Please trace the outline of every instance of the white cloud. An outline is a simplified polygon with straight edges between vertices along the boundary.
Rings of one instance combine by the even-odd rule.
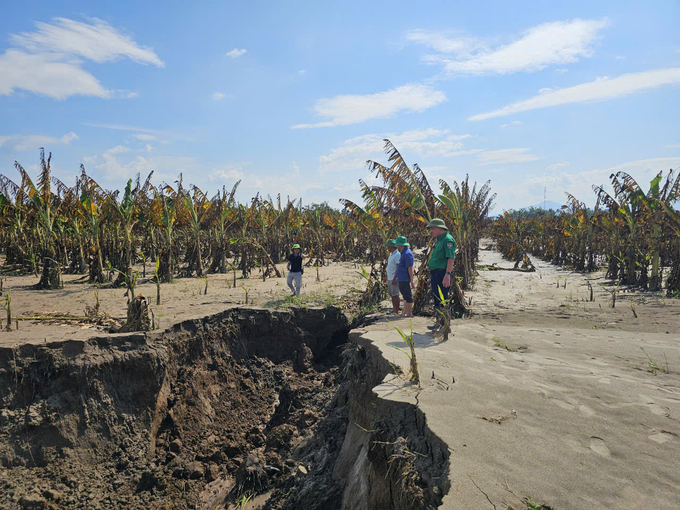
[[[517,120],[508,123],[500,125],[500,128],[505,128],[514,125],[522,125],[522,122]]]
[[[27,135],[23,136],[17,137],[16,142],[17,142],[14,148],[17,151],[24,151],[37,149],[45,146],[51,144],[57,144],[61,141],[58,139],[53,137],[38,135]]]
[[[142,133],[160,133],[160,131],[138,127],[114,124],[88,123],[84,123],[86,126],[110,129],[114,130],[135,131]]]
[[[549,165],[546,169],[551,172],[555,171],[556,170],[561,167],[565,167],[569,166],[570,163],[568,161],[566,162],[557,163]]]
[[[350,192],[357,193],[361,190],[358,181],[351,181],[351,182],[339,184],[334,187],[330,190],[336,193],[348,193]]]
[[[227,56],[234,59],[239,57],[247,53],[247,49],[239,49],[235,48],[226,53],[226,57]]]
[[[79,138],[74,132],[70,132],[66,134],[61,138],[62,143],[66,144],[70,144],[71,141],[76,140]]]
[[[226,99],[230,99],[236,97],[232,94],[226,94],[218,92],[214,92],[211,96],[213,100],[218,101]]]
[[[499,206],[506,209],[526,206],[542,202],[545,187],[549,198],[563,203],[566,191],[591,207],[595,205],[596,196],[592,189],[592,185],[603,185],[612,192],[609,186],[610,181],[609,176],[619,171],[625,171],[634,176],[637,182],[645,189],[650,180],[662,169],[666,174],[668,169],[680,166],[680,157],[656,158],[637,160],[606,168],[569,173],[565,171],[541,175],[529,175],[522,181],[508,186],[494,185],[494,192],[498,193]]]
[[[388,139],[403,153],[415,154],[424,157],[452,157],[479,153],[482,149],[460,150],[464,144],[459,141],[470,137],[470,134],[460,135],[450,135],[444,138],[448,134],[448,130],[431,128],[427,129],[407,131],[400,134],[391,133],[379,134],[368,134],[345,140],[342,146],[332,149],[330,153],[319,157],[319,173],[344,172],[364,168],[368,159],[380,161],[385,159],[384,148],[384,138]]]
[[[51,145],[64,144],[69,144],[70,142],[79,138],[75,133],[70,132],[59,138],[42,135],[12,135],[0,136],[0,148],[6,143],[14,143],[13,149],[17,151],[22,151],[35,150],[41,147],[47,148]]]
[[[414,112],[421,112],[437,105],[447,100],[445,93],[434,89],[430,86],[419,84],[408,84],[387,91],[364,95],[344,95],[317,100],[313,110],[320,116],[328,118],[332,120],[313,124],[299,124],[291,127],[294,129],[337,126],[359,123],[372,119],[388,117],[401,111]]]
[[[300,69],[302,70],[298,70],[297,72],[299,75],[303,75],[306,74],[306,70],[304,69]]]
[[[554,72],[563,73],[567,73],[568,71],[568,69],[564,68],[559,68],[554,70],[556,71]]]
[[[447,137],[447,140],[454,141],[456,141],[466,139],[471,137],[473,135],[468,134],[465,134],[461,135],[451,135]]]
[[[4,54],[0,55],[0,95],[11,95],[17,88],[56,99],[62,100],[74,95],[93,96],[107,99],[111,97],[111,92],[105,89],[94,76],[80,68],[80,63],[76,61],[59,61],[59,57],[51,54],[28,54],[20,50],[8,49]]]
[[[250,161],[238,164],[228,164],[213,170],[209,176],[209,181],[225,181],[232,184],[243,178],[243,173],[244,167],[251,166]]]
[[[148,152],[152,152],[153,146],[149,144],[146,144],[146,151]]]
[[[84,163],[93,163],[97,161],[98,159],[98,155],[93,155],[95,156],[86,156],[82,157],[83,164]]]
[[[36,31],[11,35],[10,39],[14,46],[0,55],[0,95],[11,95],[17,88],[56,99],[62,100],[74,95],[92,96],[101,98],[122,97],[137,97],[135,92],[108,90],[90,73],[82,69],[83,59],[101,63],[126,58],[138,63],[164,67],[164,64],[151,48],[139,46],[131,37],[112,27],[104,21],[94,18],[89,24],[62,18],[54,18],[51,23],[36,22]]]
[[[159,142],[163,145],[169,145],[171,142],[167,140],[161,140],[161,142]]]
[[[483,165],[500,164],[517,163],[533,161],[540,159],[540,157],[529,153],[531,149],[527,148],[513,148],[511,149],[505,149],[490,151],[484,151],[477,154],[477,159],[479,163]]]
[[[104,162],[94,167],[104,180],[115,183],[119,187],[124,185],[125,180],[133,177],[138,173],[144,176],[154,170],[154,182],[173,182],[181,172],[186,176],[195,175],[200,175],[202,167],[194,158],[182,156],[146,156],[136,155],[132,160],[126,161],[119,159],[119,155],[131,152],[127,147],[120,145],[106,151],[102,154]]]
[[[680,143],[678,143],[674,144],[664,145],[663,148],[670,149],[680,149]]]
[[[175,140],[194,141],[193,139],[185,135],[158,130],[139,127],[137,126],[132,126],[115,124],[99,123],[83,123],[87,126],[115,130],[130,131],[175,139]],[[132,135],[143,141],[147,141],[135,135]],[[169,144],[170,142],[166,140],[162,144]]]
[[[301,178],[301,170],[297,162],[292,162],[291,170],[277,175],[260,175],[252,170],[245,170],[251,165],[250,161],[245,163],[225,165],[212,171],[209,177],[209,181],[232,185],[235,181],[242,180],[239,189],[250,190],[265,195],[269,194],[273,196],[279,193],[286,194],[298,197],[310,190],[323,188],[322,184]]]
[[[104,158],[110,157],[115,155],[117,154],[129,152],[130,150],[129,148],[122,145],[119,145],[109,149],[103,153]]]
[[[163,62],[150,47],[141,47],[128,36],[117,30],[104,21],[93,17],[92,24],[84,23],[63,18],[54,18],[51,23],[36,22],[36,31],[12,35],[10,38],[15,45],[25,48],[33,53],[49,52],[74,55],[100,63],[126,57],[138,63],[145,64],[153,64],[159,67],[165,67]]]
[[[600,78],[590,82],[537,95],[529,99],[517,102],[497,110],[471,116],[467,119],[474,122],[491,118],[505,116],[530,110],[560,105],[590,101],[607,100],[624,96],[664,85],[680,83],[680,68],[670,68],[636,73],[625,74],[615,78]]]
[[[131,135],[135,138],[141,141],[153,141],[157,140],[157,137],[150,134],[138,133]]]
[[[615,60],[624,60],[628,57],[621,55],[617,55],[615,58]]]
[[[424,30],[420,29],[410,31],[406,35],[407,41],[418,43],[431,48],[440,53],[450,53],[462,55],[471,55],[472,53],[486,49],[486,47],[482,40],[472,37],[456,36],[458,37],[450,37],[443,33]]]
[[[418,30],[409,32],[406,37],[410,41],[426,45],[440,53],[424,57],[426,62],[442,65],[444,71],[450,74],[471,74],[475,75],[498,74],[508,74],[522,71],[529,72],[538,71],[550,65],[556,65],[579,62],[579,58],[592,56],[594,43],[598,40],[598,32],[609,24],[608,20],[589,20],[576,19],[569,21],[561,21],[546,23],[528,29],[515,41],[492,48],[484,40],[468,37],[448,37],[441,33]]]
[[[291,126],[291,129],[305,129],[314,128],[329,127],[333,127],[339,125],[331,121],[326,121],[324,122],[314,123],[298,124]]]

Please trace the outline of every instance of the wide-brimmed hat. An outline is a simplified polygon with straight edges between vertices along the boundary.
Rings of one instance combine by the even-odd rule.
[[[406,247],[410,246],[405,236],[398,236],[394,241],[396,246],[406,246]]]
[[[390,239],[386,242],[386,246],[389,247],[396,247],[396,244],[394,239]]]
[[[441,228],[448,231],[448,229],[443,219],[438,218],[434,218],[427,224],[427,228],[438,227],[436,228]]]
[[[294,244],[292,247],[292,249],[301,249],[301,248],[299,244]]]

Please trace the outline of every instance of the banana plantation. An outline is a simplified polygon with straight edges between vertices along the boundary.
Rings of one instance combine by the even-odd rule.
[[[441,180],[439,193],[434,192],[418,165],[409,168],[396,148],[387,140],[388,167],[369,160],[369,169],[383,182],[383,186],[369,186],[361,182],[364,205],[342,199],[343,211],[324,204],[305,206],[300,202],[256,195],[247,205],[235,200],[238,182],[230,189],[223,188],[211,197],[197,186],[184,184],[181,174],[174,183],[153,185],[151,173],[144,179],[129,180],[124,190],[110,191],[99,185],[81,165],[79,178],[70,186],[51,174],[51,154],[40,153],[40,174],[32,177],[19,162],[15,162],[16,174],[12,177],[0,174],[0,239],[6,267],[39,277],[37,289],[55,289],[62,286],[62,273],[80,274],[91,284],[123,284],[139,276],[147,277],[147,265],[159,282],[168,282],[177,277],[202,277],[208,273],[233,273],[247,279],[255,268],[261,269],[262,278],[282,276],[275,265],[285,260],[293,243],[304,246],[308,265],[320,266],[335,261],[354,261],[375,267],[373,275],[383,272],[387,255],[384,242],[399,235],[407,235],[413,246],[427,249],[430,241],[425,226],[432,217],[443,217],[457,240],[460,255],[454,268],[463,290],[471,284],[480,239],[494,198],[487,183],[479,188],[468,180],[450,185]],[[418,301],[420,308],[427,302],[429,281],[425,255],[420,270]],[[460,305],[464,306],[462,292],[459,288]]]
[[[463,291],[472,285],[481,237],[490,231],[504,256],[519,265],[531,255],[584,272],[606,266],[609,279],[655,291],[665,289],[669,296],[680,293],[680,215],[673,205],[680,197],[680,178],[673,171],[655,176],[646,191],[624,171],[611,175],[612,195],[601,187],[592,187],[597,199],[593,210],[570,194],[562,210],[529,214],[522,212],[506,213],[492,221],[488,217],[495,198],[488,182],[480,186],[466,178],[450,184],[441,179],[434,189],[418,165],[409,166],[391,141],[385,140],[386,164],[368,160],[367,165],[379,184],[370,185],[360,180],[363,204],[341,198],[341,211],[326,204],[303,206],[301,202],[257,195],[244,205],[235,199],[238,182],[230,189],[224,187],[212,196],[193,185],[184,184],[181,174],[174,183],[153,184],[152,175],[129,180],[124,190],[106,191],[81,166],[79,176],[71,186],[51,175],[51,155],[40,152],[39,174],[32,177],[18,161],[14,177],[0,175],[0,243],[6,268],[39,278],[36,289],[61,288],[63,273],[82,274],[87,283],[123,285],[138,277],[154,276],[158,282],[169,282],[178,277],[202,277],[210,273],[228,273],[248,279],[256,268],[263,279],[282,276],[276,265],[285,260],[293,243],[304,246],[307,265],[320,266],[336,261],[354,261],[372,267],[371,276],[380,281],[387,256],[385,241],[406,234],[411,245],[422,250],[415,272],[419,275],[415,299],[415,312],[422,311],[429,301],[428,253],[432,243],[424,226],[434,217],[444,218],[457,243],[453,303],[459,316],[467,312]]]
[[[305,246],[309,264],[324,264],[330,256],[335,260],[348,260],[366,257],[366,243],[357,243],[366,235],[361,224],[349,220],[349,216],[326,205],[303,207],[301,203],[257,196],[248,204],[238,204],[235,199],[238,182],[229,190],[223,188],[211,198],[197,186],[183,184],[182,175],[172,184],[152,185],[152,173],[145,179],[129,180],[123,191],[108,191],[91,178],[82,165],[79,177],[71,187],[50,174],[51,155],[40,153],[40,175],[33,177],[17,162],[15,179],[0,174],[0,241],[6,265],[40,277],[37,288],[52,289],[60,287],[62,272],[87,275],[88,282],[102,284],[107,282],[111,274],[116,274],[118,283],[132,277],[132,267],[141,264],[145,274],[147,263],[151,269],[157,262],[160,282],[167,282],[178,276],[203,276],[207,273],[239,272],[245,278],[256,268],[262,268],[264,277],[280,275],[276,266],[288,253],[293,242]]]
[[[593,210],[575,197],[567,193],[567,202],[560,211],[541,212],[531,215],[523,212],[505,213],[493,223],[492,232],[499,248],[505,257],[517,264],[530,254],[551,262],[581,271],[592,271],[605,266],[608,278],[623,284],[653,291],[665,290],[668,296],[680,296],[680,212],[673,207],[680,199],[680,176],[671,170],[665,175],[661,171],[652,179],[646,191],[631,175],[622,172],[610,175],[612,195],[601,186],[592,186],[597,200]]]

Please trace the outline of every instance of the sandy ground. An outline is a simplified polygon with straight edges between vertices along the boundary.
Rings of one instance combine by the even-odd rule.
[[[453,322],[453,336],[447,343],[433,338],[426,328],[429,319],[415,318],[413,324],[422,379],[420,390],[391,375],[375,391],[385,398],[413,402],[425,412],[429,427],[451,447],[451,488],[442,508],[524,508],[520,498],[529,497],[560,510],[591,508],[639,509],[644,508],[677,509],[680,495],[680,303],[657,294],[621,292],[614,310],[602,274],[584,275],[573,273],[536,260],[537,273],[480,270],[475,290],[466,294],[473,299],[474,317]],[[209,276],[208,295],[203,295],[205,281],[194,278],[161,285],[162,305],[151,305],[163,329],[183,320],[205,316],[245,303],[245,287],[254,306],[280,307],[289,304],[285,278],[260,279],[256,270],[250,279],[233,281],[233,274]],[[64,290],[36,291],[29,288],[38,278],[5,276],[5,289],[11,288],[14,317],[56,311],[81,316],[86,305],[94,305],[93,286],[78,281],[78,276],[65,275]],[[316,268],[306,268],[301,303],[322,304],[346,296],[351,289],[364,289],[365,283],[354,264],[334,263],[319,270],[321,282],[316,282]],[[0,346],[91,338],[105,332],[87,324],[20,320],[19,331],[0,332]],[[409,320],[394,318],[357,331],[380,347],[386,358],[407,369],[408,358],[392,347],[404,347],[393,326],[408,330]],[[123,320],[127,303],[123,289],[99,289],[101,310]],[[495,251],[482,251],[482,263],[511,267]],[[137,291],[155,301],[155,284],[139,284]],[[590,302],[587,280],[593,285],[595,302]],[[631,302],[639,318],[634,318]]]
[[[233,273],[208,275],[208,293],[204,294],[205,280],[196,278],[177,278],[173,283],[161,284],[161,305],[156,305],[156,285],[152,283],[138,283],[135,295],[144,295],[150,299],[152,311],[156,315],[160,328],[164,329],[182,321],[214,314],[229,308],[245,304],[247,288],[249,306],[277,308],[289,305],[291,293],[287,286],[285,264],[278,264],[282,278],[269,278],[263,282],[259,270],[254,270],[248,279],[241,279],[241,273],[237,272],[236,287],[234,288]],[[59,312],[82,317],[86,306],[94,306],[96,286],[86,283],[80,275],[64,275],[64,289],[40,292],[31,288],[39,279],[32,276],[3,276],[5,291],[11,288],[12,318],[41,315],[51,312]],[[304,269],[302,292],[296,303],[311,306],[332,303],[348,295],[351,289],[364,290],[367,283],[360,274],[361,268],[352,263],[332,263],[328,266],[320,267],[318,283],[315,266]],[[11,347],[27,343],[47,343],[68,340],[86,340],[94,336],[108,335],[103,328],[81,322],[19,320],[19,330],[14,319],[11,332],[0,331],[0,346]],[[127,302],[124,288],[100,288],[98,292],[101,311],[123,322],[126,316]],[[6,326],[5,311],[0,308],[0,318]],[[136,268],[142,274],[142,266]]]
[[[603,275],[580,275],[534,260],[538,272],[480,271],[473,296],[474,317],[453,322],[454,336],[445,342],[433,338],[426,328],[430,320],[414,318],[413,328],[422,380],[421,390],[390,374],[375,391],[385,398],[412,402],[425,412],[429,427],[448,444],[451,450],[450,478],[452,485],[442,509],[526,508],[521,499],[527,497],[559,510],[592,508],[633,509],[649,508],[680,509],[680,302],[649,293],[623,293],[612,310],[610,294],[601,286]],[[408,330],[409,320],[392,318],[356,332],[376,343],[386,358],[407,370],[408,358],[392,347],[405,348],[393,326]],[[496,252],[483,250],[481,263],[512,267]],[[595,301],[590,303],[586,280],[593,279]],[[630,303],[634,303],[638,319],[634,318]],[[660,368],[650,366],[650,357]]]

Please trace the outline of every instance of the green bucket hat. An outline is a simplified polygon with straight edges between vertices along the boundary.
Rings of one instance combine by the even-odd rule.
[[[441,228],[448,231],[448,229],[443,219],[438,218],[434,218],[427,224],[427,228],[436,227]]]
[[[299,244],[294,244],[292,247],[292,249],[301,249],[301,248]]]
[[[405,236],[398,236],[394,241],[396,246],[406,246],[406,247],[410,246]]]
[[[396,247],[395,241],[394,239],[390,239],[386,242],[386,246],[389,247]]]

